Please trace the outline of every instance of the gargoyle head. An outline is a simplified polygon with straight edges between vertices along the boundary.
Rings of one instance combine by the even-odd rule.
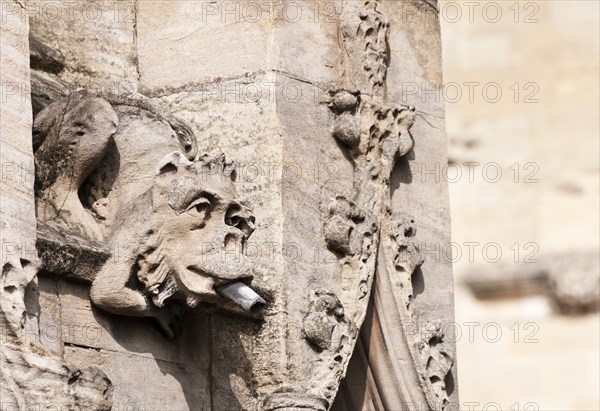
[[[158,166],[154,184],[150,192],[152,212],[144,231],[147,241],[138,256],[134,270],[146,293],[157,307],[162,307],[167,299],[184,299],[188,307],[194,307],[200,302],[224,302],[216,291],[218,287],[235,281],[250,282],[252,278],[250,267],[244,255],[247,240],[254,230],[255,218],[249,209],[239,202],[234,183],[236,173],[234,163],[225,161],[224,155],[218,158],[202,157],[198,160],[190,161],[181,152],[173,152],[165,157]]]
[[[191,127],[141,96],[119,103],[77,92],[67,98],[53,103],[39,113],[36,119],[36,175],[38,186],[38,222],[92,245],[106,248],[107,258],[94,269],[90,298],[96,306],[113,314],[156,318],[169,337],[174,335],[179,314],[187,307],[193,308],[203,301],[231,307],[230,301],[246,314],[259,317],[266,303],[248,285],[252,279],[250,265],[244,257],[246,242],[254,229],[254,216],[239,200],[234,186],[235,167],[222,156],[214,159],[204,156],[196,159],[196,138]]]

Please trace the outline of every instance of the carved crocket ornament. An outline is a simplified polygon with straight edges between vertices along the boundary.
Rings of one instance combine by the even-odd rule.
[[[155,318],[169,338],[176,334],[181,313],[202,303],[224,305],[231,299],[249,315],[260,315],[265,302],[247,286],[252,280],[252,269],[243,255],[248,239],[254,230],[254,217],[249,209],[239,201],[235,186],[235,165],[221,157],[197,156],[195,136],[185,124],[145,105],[111,104],[105,99],[78,92],[48,106],[37,115],[34,126],[38,223],[81,240],[103,245],[111,255],[97,268],[90,292],[92,302],[101,309],[120,315]]]

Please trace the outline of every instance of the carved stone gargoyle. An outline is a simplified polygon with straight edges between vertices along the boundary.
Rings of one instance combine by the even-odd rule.
[[[69,264],[61,270],[71,273],[81,271],[80,278],[92,281],[90,296],[95,305],[114,314],[155,318],[169,337],[175,336],[182,312],[201,303],[230,307],[236,302],[239,311],[254,317],[261,315],[266,302],[248,287],[253,278],[250,265],[243,255],[247,241],[254,229],[255,219],[250,210],[238,200],[234,184],[236,173],[234,164],[220,157],[197,156],[196,137],[188,126],[140,98],[137,102],[113,104],[102,98],[76,92],[49,105],[36,116],[34,124],[37,212],[40,235],[38,246],[47,271],[60,272],[61,261]]]

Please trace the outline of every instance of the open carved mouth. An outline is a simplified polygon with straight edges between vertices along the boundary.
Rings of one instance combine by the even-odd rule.
[[[253,278],[250,274],[239,278],[238,280],[229,282],[225,284],[221,282],[214,285],[214,292],[218,295],[232,302],[247,315],[258,317],[262,316],[266,307],[266,303],[264,299],[253,290],[249,285]],[[211,277],[210,275],[194,266],[187,266],[187,270],[197,275],[204,277]],[[202,300],[197,296],[198,301],[193,301],[196,305]],[[188,307],[191,298],[188,296]]]
[[[168,299],[181,300],[185,300],[186,305],[190,308],[196,308],[200,302],[202,302],[202,296],[187,290],[186,288],[173,273],[168,274],[163,283],[152,291],[152,301],[156,307],[163,307]],[[192,270],[196,274],[201,274],[206,275],[196,270]]]

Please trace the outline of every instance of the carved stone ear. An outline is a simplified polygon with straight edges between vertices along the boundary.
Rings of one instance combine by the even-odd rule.
[[[159,176],[167,174],[174,174],[178,172],[181,167],[186,167],[192,165],[193,163],[187,159],[187,158],[182,152],[176,151],[177,152],[172,152],[164,157],[159,163],[157,170],[156,175]]]
[[[171,116],[168,118],[168,122],[175,132],[177,136],[179,141],[182,146],[187,158],[192,161],[196,157],[198,150],[196,137],[193,131],[187,124],[180,120]]]

